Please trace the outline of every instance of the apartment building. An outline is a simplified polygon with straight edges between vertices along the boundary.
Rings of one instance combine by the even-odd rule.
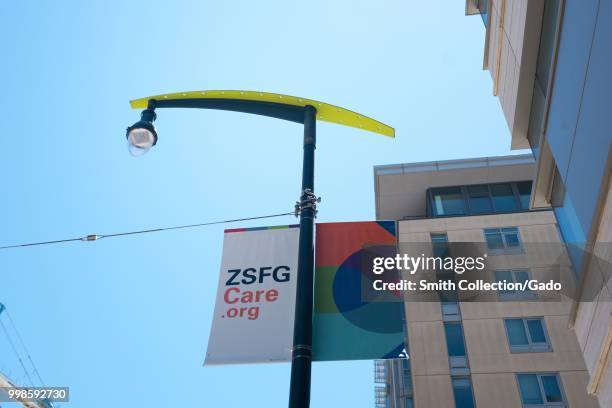
[[[400,359],[374,360],[374,380],[377,385],[375,387],[375,408],[413,408],[412,380],[411,375],[409,359],[405,358]]]
[[[377,406],[384,407],[560,407],[599,407],[598,400],[586,392],[589,376],[576,334],[566,326],[573,302],[562,296],[548,302],[531,292],[498,291],[481,299],[468,299],[455,291],[440,291],[424,294],[404,292],[408,358],[403,363],[403,373],[410,373],[410,380],[404,380],[400,387],[379,369],[378,378],[386,386],[377,390]],[[566,253],[553,255],[550,259],[543,257],[542,245],[548,245],[558,252],[564,248],[553,210],[530,210],[532,179],[536,162],[530,155],[377,166],[374,170],[377,220],[398,220],[398,253],[418,254],[424,248],[430,248],[430,253],[439,256],[447,251],[454,257],[453,243],[472,243],[488,253],[486,273],[490,281],[523,281],[536,275],[543,266],[564,259],[567,269],[565,278],[572,280],[571,263]],[[386,372],[393,374],[393,362],[385,362]],[[433,278],[450,277],[441,272]]]
[[[597,396],[602,406],[612,406],[612,290],[610,262],[612,258],[612,190],[610,185],[612,132],[612,77],[609,72],[612,65],[612,2],[604,0],[466,0],[466,15],[480,14],[486,30],[482,67],[492,74],[492,94],[498,97],[510,132],[512,148],[531,148],[536,162],[530,208],[553,208],[564,241],[571,245],[570,255],[579,279],[579,299],[569,315],[569,324],[575,329],[589,372],[588,392]]]

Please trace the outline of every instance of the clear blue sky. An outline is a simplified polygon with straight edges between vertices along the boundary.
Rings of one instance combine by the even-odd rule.
[[[291,211],[299,193],[301,165],[301,128],[298,124],[229,112],[164,110],[158,114],[159,144],[146,156],[136,159],[126,153],[124,130],[140,116],[127,105],[130,99],[166,92],[203,89],[241,89],[270,91],[318,99],[364,113],[396,127],[395,140],[332,124],[319,123],[316,190],[323,197],[319,221],[368,220],[374,218],[373,165],[509,154],[508,131],[488,73],[481,70],[484,35],[482,20],[464,17],[464,1],[404,1],[324,0],[305,2],[269,1],[22,1],[5,3],[0,15],[2,97],[0,101],[0,166],[2,183],[0,245]],[[221,254],[223,226],[209,228],[0,252],[0,300],[9,308],[47,384],[70,386],[72,402],[63,407],[265,407],[287,406],[289,364],[203,368]],[[313,407],[373,407],[372,361],[315,364],[311,396]],[[19,378],[19,371],[5,343],[0,340],[0,368]],[[274,224],[293,223],[289,216]],[[243,223],[235,227],[270,223]]]

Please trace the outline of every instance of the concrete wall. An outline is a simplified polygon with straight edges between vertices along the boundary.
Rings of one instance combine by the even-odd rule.
[[[486,58],[485,65],[491,73],[493,80],[493,91],[499,98],[502,109],[512,137],[512,148],[529,148],[527,137],[529,122],[529,117],[534,81],[540,31],[539,21],[542,19],[543,1],[513,0],[491,0],[489,9],[490,19],[488,26]]]

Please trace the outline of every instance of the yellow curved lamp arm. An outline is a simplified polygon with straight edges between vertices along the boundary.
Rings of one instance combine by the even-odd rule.
[[[204,91],[194,91],[164,94],[137,99],[130,101],[131,107],[135,109],[146,109],[149,100],[154,99],[159,101],[168,100],[193,99],[228,99],[254,101],[279,103],[283,104],[303,107],[307,105],[311,105],[315,107],[317,111],[316,118],[319,120],[348,126],[372,132],[393,138],[395,137],[395,132],[393,128],[383,123],[363,115],[350,110],[315,100],[267,92],[249,91],[225,90],[206,90]]]

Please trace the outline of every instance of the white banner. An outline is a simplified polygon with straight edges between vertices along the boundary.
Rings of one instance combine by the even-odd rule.
[[[221,268],[212,326],[204,365],[267,362],[291,361],[297,270],[299,230],[296,226],[225,230]]]

